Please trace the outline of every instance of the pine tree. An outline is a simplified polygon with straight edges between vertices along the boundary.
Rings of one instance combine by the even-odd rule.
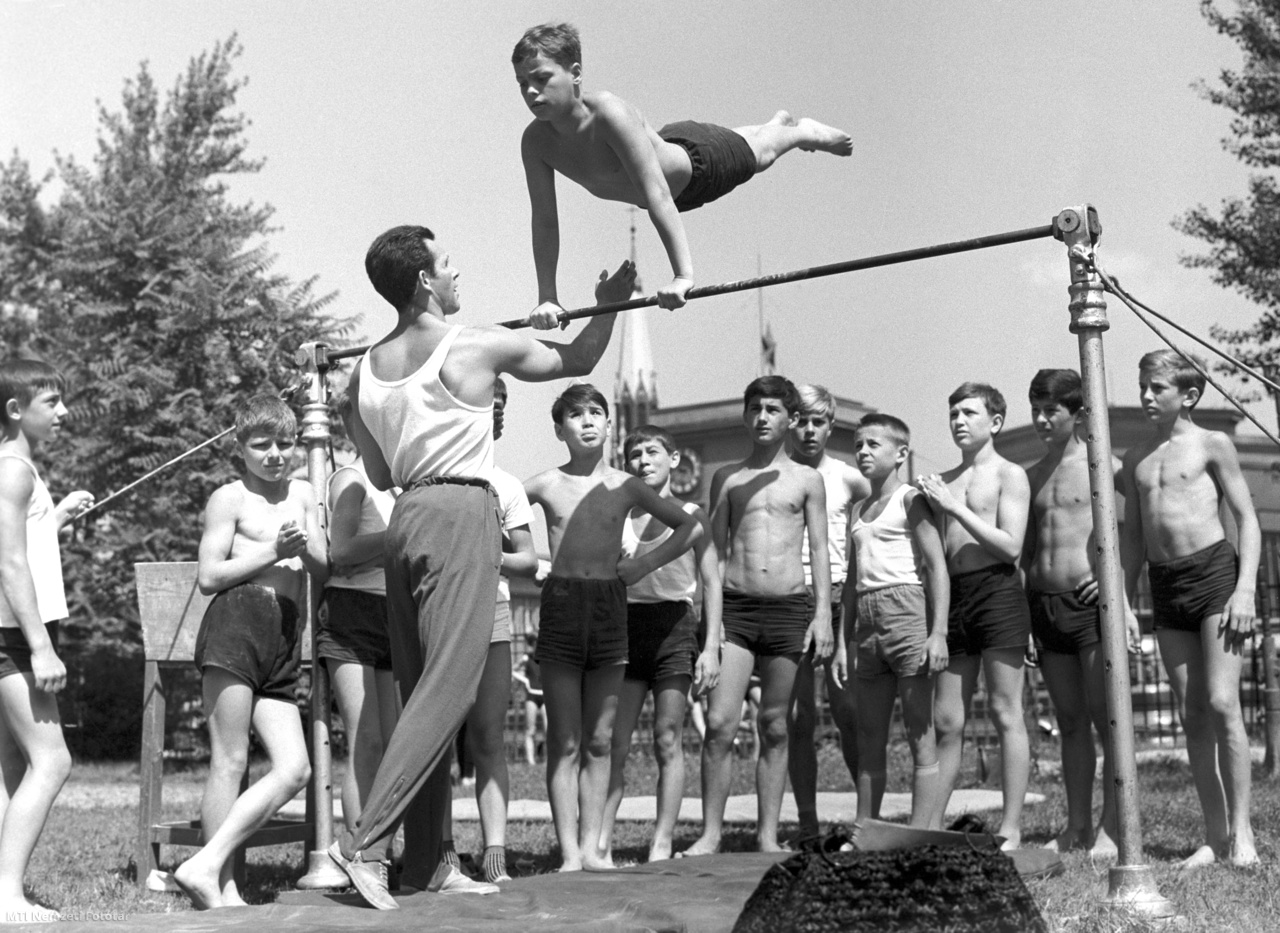
[[[88,166],[64,157],[55,163],[64,191],[47,213],[39,205],[40,186],[16,154],[0,174],[0,308],[16,309],[0,325],[8,352],[35,352],[61,367],[71,381],[71,426],[46,463],[50,486],[58,493],[85,487],[101,497],[230,426],[236,403],[254,394],[276,393],[294,378],[293,351],[306,340],[338,341],[351,325],[321,314],[334,297],[314,295],[314,277],[297,283],[272,270],[275,258],[269,248],[272,208],[230,200],[227,178],[260,170],[262,162],[247,156],[247,117],[236,109],[236,95],[246,82],[231,72],[241,49],[234,36],[193,59],[168,94],[161,96],[145,64],[125,83],[119,112],[100,107],[97,152]],[[207,448],[91,516],[64,547],[64,569],[72,615],[65,632],[72,662],[79,656],[81,672],[106,658],[135,655],[140,647],[133,562],[195,559],[200,515],[211,490],[235,476],[228,443]],[[140,686],[121,700],[137,709]]]

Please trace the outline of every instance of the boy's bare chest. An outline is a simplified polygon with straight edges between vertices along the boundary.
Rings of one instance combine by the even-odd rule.
[[[1145,494],[1157,494],[1163,491],[1175,491],[1188,488],[1208,481],[1205,460],[1202,452],[1188,445],[1178,445],[1166,443],[1161,445],[1138,463],[1134,473],[1134,479],[1139,489]]]
[[[270,541],[276,538],[282,525],[290,521],[304,526],[304,516],[300,504],[291,496],[275,503],[259,496],[247,497],[242,503],[236,526],[237,537],[256,542]]]
[[[980,516],[987,517],[995,514],[1000,503],[1001,485],[999,472],[993,469],[971,469],[963,472],[947,482],[948,489],[971,510]]]
[[[608,193],[617,183],[624,183],[630,188],[630,181],[626,175],[621,161],[611,147],[590,130],[585,130],[570,136],[553,138],[547,152],[547,162],[557,171],[595,193]]]
[[[761,471],[745,476],[740,476],[726,491],[734,519],[739,522],[747,518],[787,518],[802,514],[805,502],[805,492],[801,482],[785,474],[779,476],[773,471]]]
[[[594,523],[621,526],[622,521],[629,514],[629,504],[618,485],[598,478],[564,477],[543,492],[543,502],[551,514],[551,518],[559,524],[573,523]]]
[[[1062,510],[1072,511],[1090,508],[1091,496],[1087,468],[1084,463],[1076,464],[1059,464],[1059,466],[1040,484],[1033,483],[1033,507],[1037,514],[1043,515],[1051,511]]]

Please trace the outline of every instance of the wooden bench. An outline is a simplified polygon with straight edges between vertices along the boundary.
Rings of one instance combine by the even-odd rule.
[[[154,871],[158,871],[162,845],[202,846],[200,820],[161,822],[166,702],[164,687],[164,670],[192,664],[199,625],[211,598],[201,594],[196,584],[196,562],[135,563],[137,592],[145,655],[145,670],[140,767],[140,801],[137,845],[135,856],[138,883],[145,888]],[[314,822],[274,818],[249,838],[247,847],[303,842],[309,850],[314,848]],[[310,662],[311,636],[309,620],[302,636],[304,665]],[[243,883],[244,849],[236,855],[236,876]],[[247,786],[247,772],[242,786]]]

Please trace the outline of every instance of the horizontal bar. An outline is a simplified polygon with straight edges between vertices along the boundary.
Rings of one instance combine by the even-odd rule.
[[[1052,224],[1026,229],[806,268],[783,273],[759,276],[727,283],[692,288],[687,295],[688,299],[707,297],[874,268],[1039,239],[1054,236]],[[563,312],[557,316],[562,323],[578,319],[657,305],[656,295]],[[327,356],[330,361],[363,355],[370,347],[366,346],[327,351]],[[516,329],[530,326],[526,318],[501,322],[500,326]]]

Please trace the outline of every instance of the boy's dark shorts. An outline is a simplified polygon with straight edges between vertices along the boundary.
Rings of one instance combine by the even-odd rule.
[[[652,686],[662,679],[680,676],[692,678],[698,646],[697,641],[697,620],[690,603],[682,600],[653,603],[627,603],[627,626],[629,650],[625,678]]]
[[[249,685],[256,697],[294,702],[301,661],[301,651],[299,613],[296,604],[267,587],[252,583],[243,583],[216,594],[206,610],[197,635],[194,657],[195,666],[203,672],[206,667],[213,666],[226,670]]]
[[[1098,644],[1101,640],[1101,623],[1098,605],[1084,603],[1074,591],[1046,592],[1030,590],[1027,595],[1030,608],[1032,631],[1038,651],[1075,655],[1085,648]]]
[[[680,121],[663,126],[657,133],[664,141],[679,145],[687,151],[692,165],[692,172],[689,182],[675,199],[675,204],[679,212],[690,211],[719,198],[751,178],[757,171],[756,156],[747,140],[737,132],[717,125],[690,121]]]
[[[20,627],[2,627],[0,631],[0,679],[15,674],[32,672],[31,656],[32,651]],[[59,646],[59,623],[55,621],[44,624],[55,652]]]
[[[319,609],[315,646],[315,656],[332,661],[353,662],[379,670],[392,670],[387,617],[386,596],[359,590],[337,587],[328,587],[324,591]]]
[[[541,591],[539,631],[535,657],[539,663],[551,662],[589,671],[627,662],[628,648],[626,586],[618,579],[585,579],[548,576]]]
[[[783,596],[756,596],[725,588],[723,592],[722,612],[724,640],[750,651],[757,656],[784,656],[798,659],[803,652],[805,635],[813,619],[814,601],[809,591]]]
[[[971,571],[952,575],[950,579],[950,603],[947,645],[950,656],[976,656],[987,650],[1027,647],[1031,627],[1029,605],[1016,567],[1011,564],[997,564]]]
[[[1238,558],[1230,544],[1223,540],[1193,554],[1163,563],[1149,563],[1148,574],[1152,596],[1154,629],[1168,629],[1199,633],[1203,621],[1210,616],[1222,613],[1235,590],[1238,576]]]

